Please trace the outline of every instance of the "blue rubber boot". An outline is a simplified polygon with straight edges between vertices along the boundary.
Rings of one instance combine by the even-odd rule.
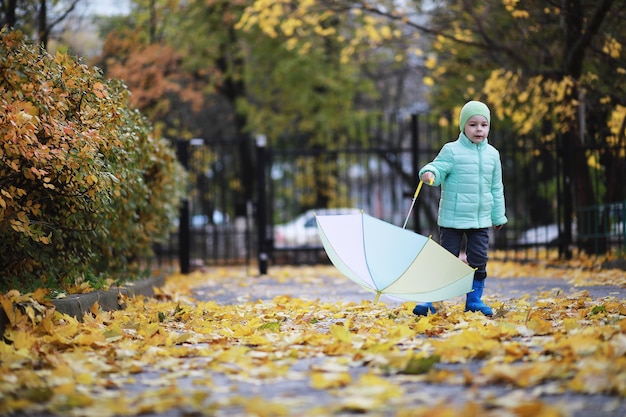
[[[486,316],[493,316],[493,310],[481,300],[485,284],[485,280],[476,280],[476,278],[473,282],[473,290],[467,294],[466,302],[465,311],[470,311],[474,312],[479,311]]]
[[[427,316],[430,311],[431,315],[436,313],[436,310],[430,302],[426,302],[428,303],[424,303],[418,304],[416,305],[413,310],[413,314],[420,316]]]

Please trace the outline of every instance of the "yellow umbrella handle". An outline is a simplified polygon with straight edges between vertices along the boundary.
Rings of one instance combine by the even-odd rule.
[[[414,206],[417,197],[423,185],[423,181],[421,180],[420,180],[413,197],[411,205],[408,213],[403,226],[403,229],[406,228],[408,221]],[[430,185],[432,185],[433,181],[431,178]]]
[[[414,201],[416,199],[422,187],[424,181],[420,180],[413,197]]]

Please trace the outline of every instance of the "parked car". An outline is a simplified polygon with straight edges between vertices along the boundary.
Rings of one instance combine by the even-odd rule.
[[[190,221],[192,230],[206,230],[211,224],[216,225],[221,225],[227,223],[230,217],[217,210],[213,210],[212,221],[213,222],[209,222],[209,216],[202,214],[192,215]]]
[[[209,216],[204,214],[195,214],[190,217],[190,226],[191,230],[196,231],[206,231],[210,227]],[[215,209],[212,216],[212,224],[217,225],[225,224],[229,222],[229,216]],[[174,229],[178,231],[179,223],[180,219],[178,217],[174,219]]]
[[[322,243],[319,237],[315,215],[359,214],[361,210],[354,208],[336,208],[332,209],[318,209],[310,210],[300,215],[287,223],[274,225],[274,248],[301,247],[306,246],[317,247],[321,247]]]
[[[557,224],[548,224],[529,229],[523,232],[516,242],[521,245],[539,245],[557,243],[559,236],[559,229]],[[576,235],[576,227],[574,223],[572,226],[572,232],[574,238]]]

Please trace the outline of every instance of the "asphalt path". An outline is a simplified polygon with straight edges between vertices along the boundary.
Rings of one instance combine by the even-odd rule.
[[[374,294],[360,287],[348,279],[337,279],[337,276],[321,276],[292,282],[267,276],[249,277],[250,288],[246,291],[236,290],[231,287],[226,288],[218,282],[214,284],[200,287],[194,290],[194,294],[197,299],[203,301],[211,300],[223,304],[233,304],[241,302],[258,300],[265,301],[270,300],[279,295],[283,295],[310,300],[318,300],[328,302],[354,302],[359,303],[364,300],[374,300]],[[555,295],[572,295],[586,290],[591,298],[600,298],[610,296],[626,299],[626,287],[621,287],[605,285],[595,286],[575,286],[562,278],[515,277],[507,278],[489,277],[486,282],[484,296],[503,301],[528,296],[530,300],[542,298],[551,293]],[[383,295],[380,300],[390,305],[397,305],[405,301],[388,299]],[[464,300],[460,298],[449,302],[463,302]]]
[[[539,397],[544,402],[557,405],[567,412],[570,417],[626,417],[626,401],[614,396],[602,395],[581,395],[569,392],[564,394],[536,393],[543,388],[522,389],[496,385],[481,388],[479,393],[459,385],[430,383],[400,376],[392,376],[393,381],[403,387],[407,396],[415,398],[416,404],[429,400],[433,403],[462,404],[472,400],[479,401],[491,398],[505,398],[509,396],[535,398]],[[365,300],[373,300],[374,294],[361,288],[348,279],[339,279],[335,276],[329,277],[320,276],[296,282],[264,276],[250,278],[248,290],[235,292],[218,284],[203,286],[195,289],[194,294],[198,300],[212,300],[219,303],[232,304],[256,300],[267,301],[279,295],[286,295],[307,300],[319,300],[325,302],[352,302],[359,303]],[[488,278],[484,294],[489,300],[502,302],[505,307],[507,301],[525,298],[530,302],[547,298],[585,295],[593,300],[612,296],[626,301],[626,288],[605,285],[601,286],[576,286],[561,278],[520,277],[512,278],[494,278]],[[291,381],[257,385],[241,383],[237,388],[241,394],[270,398],[275,400],[299,398],[301,402],[308,403],[312,406],[334,400],[325,392],[312,390],[303,383]],[[462,374],[464,370],[473,371],[481,368],[482,362],[476,362],[459,365],[444,365],[445,369]],[[299,361],[297,366],[303,369],[312,366],[315,358]],[[383,295],[380,300],[392,307],[405,301],[386,299]],[[464,297],[444,301],[444,305],[465,302]],[[363,370],[358,368],[351,371],[355,379]],[[167,414],[167,416],[179,416],[176,414]]]
[[[504,385],[489,385],[478,390],[469,389],[462,384],[435,384],[412,376],[392,375],[388,377],[405,391],[403,403],[419,405],[444,403],[461,405],[471,401],[483,402],[487,400],[526,397],[530,399],[538,398],[547,403],[558,405],[571,417],[626,417],[626,401],[617,396],[599,395],[580,395],[569,392],[564,394],[545,392],[545,387],[524,389],[508,387]],[[232,279],[245,285],[225,285],[223,280],[210,280],[192,289],[192,297],[199,301],[212,301],[225,305],[235,305],[257,300],[266,301],[282,295],[308,300],[319,300],[323,302],[351,302],[360,303],[364,300],[374,300],[374,294],[365,290],[339,274],[326,276],[308,272],[305,279],[292,279],[269,276],[248,276],[249,271],[243,268],[239,276]],[[611,286],[575,286],[566,280],[534,277],[506,278],[489,277],[485,291],[487,300],[505,303],[526,297],[531,303],[540,299],[580,294],[585,290],[588,297],[595,299],[610,296],[626,301],[626,288]],[[226,375],[211,375],[223,396],[232,391],[244,397],[257,397],[293,405],[293,415],[306,416],[306,410],[338,400],[326,390],[313,390],[305,379],[270,381],[256,384],[248,381],[236,381]],[[291,368],[294,373],[303,373],[324,361],[324,357],[299,359]],[[458,373],[478,371],[482,366],[482,361],[473,361],[466,364],[440,365],[452,372]],[[145,413],[145,417],[184,417],[200,415],[187,410],[174,409],[161,413]],[[124,387],[119,394],[146,391],[151,387],[140,384]],[[178,382],[178,389],[192,391],[194,387],[190,378],[181,378]],[[215,416],[250,416],[233,409],[216,411]],[[355,380],[368,369],[364,366],[351,368],[350,372]],[[393,417],[396,411],[362,414],[374,417]],[[392,308],[403,301],[380,298]],[[447,300],[444,304],[464,303],[463,297]],[[348,417],[356,414],[348,412],[334,415],[334,417]],[[29,415],[35,417],[50,417],[47,413]],[[150,371],[142,373],[144,379],[150,379]],[[15,414],[14,417],[25,417],[25,414]],[[221,393],[211,393],[217,397]]]

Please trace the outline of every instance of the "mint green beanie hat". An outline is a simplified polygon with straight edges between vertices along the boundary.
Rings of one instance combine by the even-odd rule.
[[[487,105],[479,101],[468,101],[463,107],[460,113],[460,131],[463,132],[464,131],[464,127],[470,117],[477,115],[480,115],[486,118],[488,123],[490,123],[490,111]]]

